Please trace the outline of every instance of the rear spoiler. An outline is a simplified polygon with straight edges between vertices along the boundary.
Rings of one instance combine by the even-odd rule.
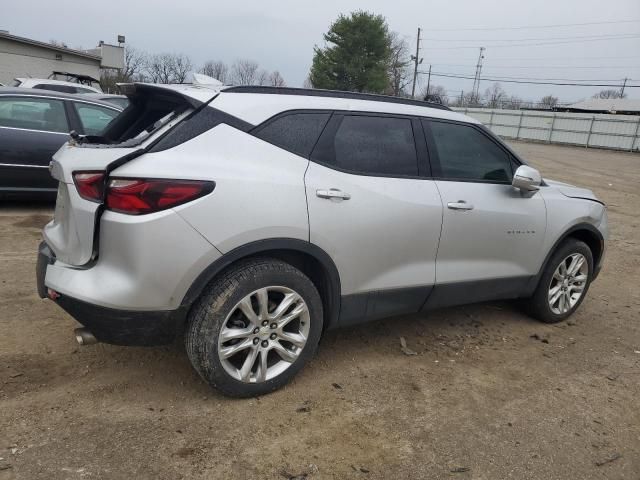
[[[197,108],[210,101],[220,92],[219,88],[204,87],[187,84],[177,84],[173,85],[169,84],[153,84],[136,82],[134,83],[118,83],[117,86],[120,92],[128,97],[130,101],[135,102],[135,97],[139,95],[149,94],[179,101],[179,103],[186,103],[192,107]]]

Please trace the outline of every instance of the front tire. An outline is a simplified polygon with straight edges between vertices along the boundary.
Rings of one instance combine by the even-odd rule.
[[[186,350],[193,366],[202,378],[225,395],[240,397],[258,396],[276,390],[287,383],[315,353],[322,331],[323,316],[321,299],[316,288],[309,278],[291,265],[276,259],[262,258],[247,260],[233,267],[209,285],[190,312],[185,336]]]
[[[545,323],[557,323],[571,316],[584,300],[593,277],[593,256],[589,247],[583,242],[573,238],[569,238],[560,245],[551,257],[544,270],[533,296],[525,301],[525,306],[531,316]]]

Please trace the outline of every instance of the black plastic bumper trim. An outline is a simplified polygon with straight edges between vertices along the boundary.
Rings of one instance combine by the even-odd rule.
[[[133,311],[113,309],[88,303],[62,294],[56,301],[57,304],[84,326],[101,342],[117,345],[130,346],[154,346],[172,343],[182,331],[187,310],[180,308],[176,310],[160,311]]]

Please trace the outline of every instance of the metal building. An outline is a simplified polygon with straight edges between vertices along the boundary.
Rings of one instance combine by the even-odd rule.
[[[6,31],[0,31],[0,83],[9,84],[17,77],[47,78],[54,71],[64,71],[99,78],[101,68],[124,68],[124,47],[120,46],[104,44],[103,42],[95,49],[85,51],[72,49],[13,35]]]

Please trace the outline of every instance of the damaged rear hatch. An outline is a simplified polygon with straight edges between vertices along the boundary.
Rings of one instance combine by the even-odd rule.
[[[50,165],[51,174],[59,182],[54,219],[44,227],[43,235],[46,242],[54,253],[57,260],[69,265],[81,267],[93,261],[97,255],[96,242],[100,216],[103,208],[104,194],[109,174],[113,169],[145,153],[178,124],[202,108],[217,96],[219,89],[195,86],[171,85],[128,84],[119,86],[132,103],[105,130],[101,136],[74,137],[55,154]]]

